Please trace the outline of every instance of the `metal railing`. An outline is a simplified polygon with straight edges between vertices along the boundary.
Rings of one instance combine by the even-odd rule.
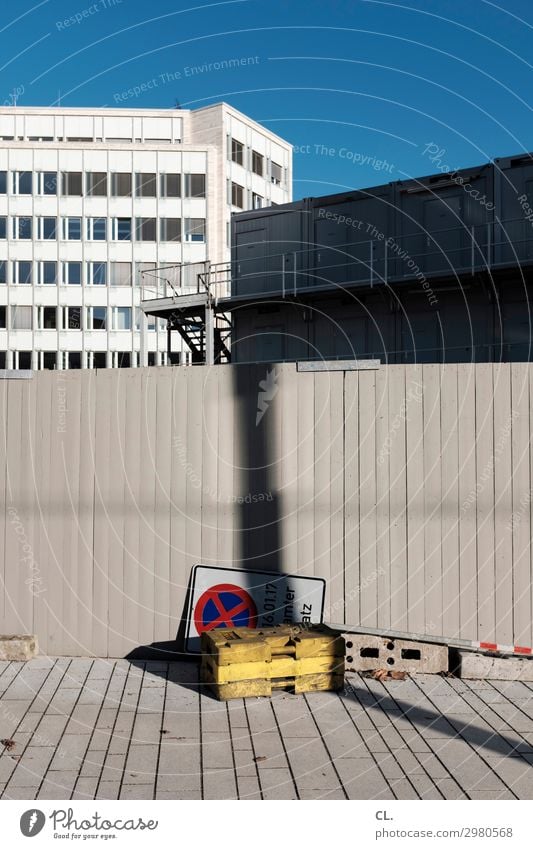
[[[422,284],[427,278],[470,274],[533,262],[533,224],[523,218],[479,224],[426,232],[421,229],[395,237],[380,233],[375,239],[333,245],[296,243],[299,249],[268,254],[262,251],[260,256],[214,264],[208,262],[170,265],[142,271],[141,301],[203,293],[215,305],[224,298],[275,294],[283,298],[319,288],[328,289],[332,286],[379,285],[413,278]]]

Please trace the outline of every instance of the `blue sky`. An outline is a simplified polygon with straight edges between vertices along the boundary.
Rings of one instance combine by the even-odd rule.
[[[477,164],[498,156],[533,150],[533,9],[530,0],[405,0],[404,4],[379,0],[233,0],[213,3],[173,0],[52,0],[22,1],[5,6],[0,29],[0,103],[11,104],[15,91],[20,105],[53,105],[61,91],[61,106],[173,107],[177,99],[182,106],[194,108],[224,99],[295,144],[294,198],[325,194],[431,173],[436,170],[425,150],[430,143],[440,152],[438,161],[453,168]],[[232,59],[245,60],[237,67],[216,68],[216,64]]]

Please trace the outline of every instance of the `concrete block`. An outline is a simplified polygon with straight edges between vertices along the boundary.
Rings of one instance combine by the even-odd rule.
[[[38,651],[37,640],[36,635],[14,635],[10,636],[4,635],[0,635],[0,660],[5,661],[28,661],[35,657]]]
[[[380,669],[405,672],[410,674],[419,673],[436,673],[448,671],[448,646],[369,635],[344,634],[346,645],[346,669],[353,671],[370,671]]]
[[[513,681],[533,681],[533,657],[499,656],[462,650],[456,650],[452,653],[451,664],[452,671],[461,678],[472,679],[486,679]]]

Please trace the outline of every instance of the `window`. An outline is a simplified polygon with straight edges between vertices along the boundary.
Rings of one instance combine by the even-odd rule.
[[[185,240],[189,242],[205,242],[206,232],[206,223],[205,219],[194,219],[185,219]]]
[[[0,239],[6,239],[7,237],[7,217],[5,216],[1,216],[0,219]]]
[[[187,174],[185,177],[185,193],[187,197],[205,198],[205,174]]]
[[[89,262],[87,269],[87,282],[91,285],[107,285],[107,264],[104,262]]]
[[[16,368],[20,370],[31,370],[32,364],[31,362],[32,358],[32,351],[18,351],[14,352],[16,364]]]
[[[160,221],[160,239],[162,242],[177,241],[177,242],[181,241],[181,219],[177,218],[162,218]]]
[[[76,307],[63,307],[63,329],[81,330],[81,307],[74,306]]]
[[[252,208],[255,209],[259,209],[263,207],[264,198],[260,195],[255,193],[252,193]]]
[[[113,307],[113,330],[131,330],[132,326],[132,311],[131,307]]]
[[[39,273],[39,283],[46,285],[53,285],[57,283],[57,263],[54,261],[44,261],[38,263]]]
[[[55,351],[41,351],[39,354],[39,368],[42,369],[55,370],[57,363],[57,355]]]
[[[71,285],[81,285],[81,262],[63,262],[63,283]]]
[[[160,174],[160,196],[166,198],[177,198],[181,196],[181,175],[176,173]]]
[[[61,183],[62,187],[62,196],[82,196],[82,172],[62,172],[62,179]]]
[[[153,262],[137,262],[135,268],[136,273],[135,284],[137,286],[146,286],[150,290],[155,291],[159,291],[158,286],[164,287],[164,283],[154,276],[153,272],[154,272],[155,263]],[[148,271],[152,273],[144,274],[143,278],[143,273]]]
[[[40,240],[55,240],[57,237],[57,219],[54,217],[41,217],[37,219],[37,238]]]
[[[107,196],[107,173],[103,172],[91,172],[86,174],[86,194],[89,196]]]
[[[156,218],[136,218],[136,232],[135,236],[137,241],[145,241],[156,242]]]
[[[107,307],[98,307],[94,306],[87,308],[87,328],[90,330],[106,330],[106,317]]]
[[[131,365],[131,359],[132,355],[131,352],[125,352],[120,351],[116,352],[113,352],[114,364],[113,362],[114,367],[123,368],[129,368]]]
[[[32,217],[15,217],[13,220],[13,238],[20,240],[32,240]]]
[[[131,280],[132,274],[130,262],[110,262],[110,285],[115,286],[131,286]]]
[[[107,238],[107,218],[87,218],[87,239],[95,241],[105,241]]]
[[[135,177],[136,197],[156,197],[156,173],[136,173]]]
[[[105,352],[88,352],[89,363],[89,367],[98,369],[99,368],[107,368],[107,361],[106,363],[107,356]]]
[[[5,330],[6,326],[6,307],[4,306],[0,306],[0,328]]]
[[[33,191],[33,175],[31,171],[13,172],[13,193],[20,195],[31,195]]]
[[[38,176],[38,190],[40,195],[57,195],[57,172],[40,172]]]
[[[39,329],[57,329],[57,322],[56,307],[54,306],[46,307],[48,306],[38,307],[38,325]]]
[[[31,285],[33,281],[32,279],[33,265],[32,261],[18,261],[14,263],[15,278],[14,283],[21,285]]]
[[[132,192],[132,175],[129,173],[119,173],[111,173],[111,195],[114,197],[130,197]]]
[[[131,241],[132,229],[132,222],[131,218],[113,218],[113,239],[119,241]]]
[[[243,161],[244,145],[240,142],[232,138],[231,143],[231,160],[236,163],[242,166],[243,165]]]
[[[264,172],[264,156],[253,150],[252,151],[252,172],[263,178]]]
[[[81,218],[77,217],[62,218],[62,237],[64,240],[75,241],[81,241]]]
[[[0,262],[0,284],[6,284],[7,282],[7,261],[3,260],[1,261]]]
[[[17,305],[11,307],[11,329],[16,330],[31,330],[33,326],[32,306],[23,306]]]
[[[242,209],[244,207],[244,203],[243,199],[244,195],[244,191],[243,187],[236,183],[232,182],[231,185],[231,203],[232,205]]]
[[[271,182],[275,184],[280,185],[282,181],[282,167],[278,164],[273,161],[271,163]]]
[[[5,171],[0,171],[0,194],[7,194],[7,172]]]
[[[70,351],[65,353],[65,368],[70,369],[81,369],[81,352],[76,352]]]

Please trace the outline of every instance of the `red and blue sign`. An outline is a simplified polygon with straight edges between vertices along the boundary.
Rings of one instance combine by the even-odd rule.
[[[201,633],[220,628],[265,628],[284,623],[306,623],[321,622],[324,602],[325,579],[279,572],[273,573],[247,569],[198,565],[194,567],[189,590],[189,599],[185,635],[185,646],[187,651],[195,653],[201,651]]]
[[[248,592],[241,587],[233,584],[217,584],[204,592],[197,601],[194,611],[194,622],[198,634],[218,628],[248,627],[255,628],[257,624],[257,607]]]

